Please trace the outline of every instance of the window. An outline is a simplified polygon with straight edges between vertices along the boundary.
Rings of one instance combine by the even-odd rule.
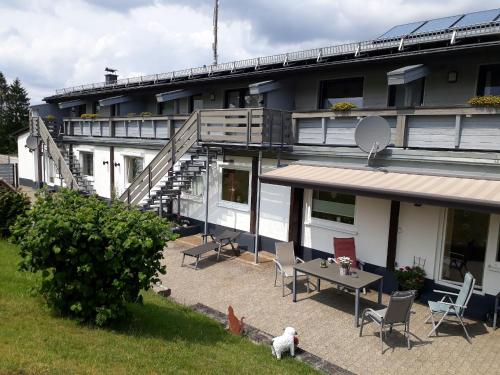
[[[127,156],[125,157],[126,169],[127,181],[128,183],[132,183],[135,179],[142,171],[144,167],[144,163],[143,158],[137,157],[131,157]]]
[[[88,152],[80,152],[80,158],[82,165],[82,174],[85,176],[92,176],[94,175],[93,154],[94,153]]]
[[[330,109],[335,104],[339,102],[351,102],[359,107],[363,107],[363,77],[354,77],[356,78],[337,79],[320,82],[320,88],[319,109]]]
[[[203,178],[200,176],[196,176],[198,177],[193,178],[191,182],[191,185],[189,190],[189,194],[193,196],[202,196],[204,191],[204,189]]]
[[[311,217],[315,218],[338,222],[353,225],[354,223],[355,207],[355,197],[354,195],[323,191],[313,190]]]
[[[481,66],[479,72],[478,80],[477,95],[481,96],[490,95],[500,95],[500,64],[496,64],[490,65]]]
[[[476,285],[481,288],[485,263],[485,259],[490,215],[485,213],[469,211],[458,209],[448,209],[447,215],[445,239],[441,272],[441,279],[453,283],[461,284],[464,280],[464,276],[467,272],[471,272],[477,280]]]
[[[389,107],[412,107],[419,106],[423,105],[424,95],[425,77],[418,79],[413,81],[406,84],[396,85],[389,85],[388,104]]]
[[[173,99],[175,100],[171,100],[164,102],[158,103],[158,114],[161,115],[175,115],[180,113],[180,100],[178,99]]]
[[[112,117],[116,116],[120,116],[120,103],[116,104],[114,104],[110,106],[110,116]]]
[[[198,110],[203,109],[203,99],[202,95],[194,95],[189,98],[189,105],[190,111],[188,112],[192,112]]]
[[[92,113],[94,114],[98,114],[100,110],[100,105],[98,101],[96,101],[92,103]]]
[[[265,106],[265,94],[260,94],[250,95],[248,88],[241,88],[243,89],[230,90],[226,91],[225,106],[227,108],[256,108]]]
[[[250,174],[249,171],[230,169],[223,169],[222,176],[222,200],[232,202],[244,204],[248,204],[249,200],[249,178]]]

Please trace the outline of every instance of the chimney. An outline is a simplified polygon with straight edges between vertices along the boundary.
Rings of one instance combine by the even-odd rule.
[[[105,70],[105,83],[106,85],[111,84],[113,84],[117,82],[118,74],[116,73],[117,71],[118,70],[106,67]]]
[[[118,75],[113,73],[107,73],[109,74],[105,74],[105,83],[106,85],[111,84],[113,84],[117,82]]]

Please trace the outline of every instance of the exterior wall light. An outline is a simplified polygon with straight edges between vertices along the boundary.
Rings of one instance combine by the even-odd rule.
[[[448,74],[448,81],[449,83],[453,83],[457,82],[458,78],[458,72],[456,71],[449,71]]]

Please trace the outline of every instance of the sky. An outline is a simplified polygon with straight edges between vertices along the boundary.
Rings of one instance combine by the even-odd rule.
[[[105,67],[116,68],[120,78],[164,72],[210,64],[212,60],[212,32],[213,0],[0,0],[0,71],[11,81],[18,76],[28,91],[32,104],[40,103],[43,97],[53,94],[58,88],[103,81]],[[219,23],[219,62],[224,62],[355,41],[369,40],[377,37],[394,25],[461,13],[500,7],[500,1],[478,0],[306,0],[220,0]]]

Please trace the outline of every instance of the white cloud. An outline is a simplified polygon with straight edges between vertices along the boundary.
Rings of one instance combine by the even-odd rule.
[[[33,103],[37,103],[45,96],[53,94],[56,88],[101,81],[106,66],[117,68],[121,77],[164,72],[211,63],[212,23],[211,0],[144,0],[138,1],[98,0],[3,0],[0,4],[0,69],[10,80],[18,76],[28,89]],[[431,18],[475,10],[477,6],[472,0],[438,1],[423,0],[417,1],[362,0],[340,1],[314,0],[307,1],[267,0],[221,0],[219,45],[221,62],[240,59],[375,37],[393,25],[419,19]],[[498,2],[486,0],[480,4],[482,9],[498,7]]]

